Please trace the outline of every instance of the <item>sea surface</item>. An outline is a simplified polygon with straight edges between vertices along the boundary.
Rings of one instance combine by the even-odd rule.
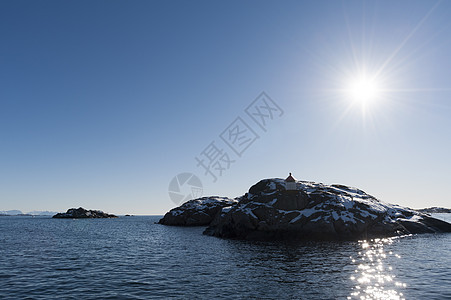
[[[112,219],[91,219],[81,220],[53,219],[49,217],[0,217],[0,299],[351,299],[451,299],[451,234],[430,234],[407,236],[399,238],[354,242],[254,242],[223,239],[202,235],[203,227],[186,228],[166,226],[155,224],[161,216],[137,216]],[[451,215],[437,213],[438,218],[451,221]]]

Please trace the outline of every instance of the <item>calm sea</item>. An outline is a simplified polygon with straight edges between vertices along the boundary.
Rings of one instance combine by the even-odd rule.
[[[203,228],[170,227],[154,224],[160,217],[144,216],[113,219],[67,220],[44,217],[0,217],[0,299],[217,299],[221,298],[266,299],[451,299],[451,234],[430,234],[363,242],[253,242],[221,239],[202,235]],[[443,214],[439,218],[451,221],[451,216]]]

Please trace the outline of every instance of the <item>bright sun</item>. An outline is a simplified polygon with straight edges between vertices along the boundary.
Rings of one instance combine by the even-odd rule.
[[[348,97],[350,97],[352,101],[359,102],[363,104],[368,104],[373,101],[377,99],[380,95],[380,88],[377,82],[373,79],[369,78],[363,75],[350,81],[346,90]]]

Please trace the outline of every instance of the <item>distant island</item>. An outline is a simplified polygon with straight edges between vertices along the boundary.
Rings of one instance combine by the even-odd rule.
[[[208,226],[203,234],[224,238],[232,238],[254,240],[292,239],[313,240],[355,240],[405,235],[409,234],[451,232],[451,224],[414,210],[396,205],[385,203],[359,189],[341,185],[328,185],[320,183],[305,181],[298,181],[291,174],[287,179],[275,178],[262,180],[251,187],[246,194],[235,199],[220,197],[207,197],[191,200],[165,214],[159,223],[164,225],[183,226]]]
[[[417,209],[415,210],[422,213],[429,213],[427,214],[436,213],[451,213],[451,209],[447,208],[437,207],[429,207],[431,208]]]
[[[105,213],[99,210],[87,210],[81,207],[77,209],[75,208],[68,209],[66,213],[61,213],[49,211],[33,211],[26,213],[21,212],[23,211],[18,210],[14,210],[0,211],[0,217],[11,216],[51,216],[54,218],[116,218],[117,216],[110,214]]]
[[[59,213],[55,214],[52,218],[62,218],[66,219],[67,218],[76,219],[97,218],[117,218],[117,216],[116,215],[104,213],[103,211],[97,210],[87,210],[81,207],[77,208],[79,209],[74,208],[68,209],[67,212],[63,213]]]

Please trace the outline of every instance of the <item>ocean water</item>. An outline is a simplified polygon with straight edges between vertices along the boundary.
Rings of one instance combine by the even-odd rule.
[[[45,217],[0,217],[0,299],[277,299],[451,299],[451,234],[428,234],[389,239],[353,242],[254,242],[222,239],[202,235],[203,227],[192,228],[170,227],[154,224],[161,217],[153,216],[137,216],[114,219],[67,220]],[[450,215],[440,214],[439,218],[451,221]]]

